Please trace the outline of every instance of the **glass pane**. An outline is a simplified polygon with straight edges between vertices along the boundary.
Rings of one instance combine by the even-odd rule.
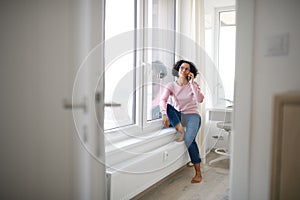
[[[163,63],[163,61],[168,59],[160,59],[158,60],[152,61],[151,65],[149,65],[148,72],[147,74],[152,75],[147,77],[148,78],[147,91],[147,121],[161,118],[160,108],[159,103],[161,95],[163,91],[164,85],[173,79],[171,74],[171,70],[172,64],[167,62]],[[163,57],[168,58],[173,61],[174,60],[174,56],[165,52],[164,53],[160,52],[160,55]],[[148,53],[153,53],[153,51],[152,51]]]
[[[127,39],[126,48],[129,52],[120,52],[121,55],[113,55],[115,49],[122,49],[119,43],[116,47],[114,40],[117,41],[124,36],[125,32],[134,30],[135,22],[134,0],[106,0],[105,35],[106,39],[105,50],[105,68],[106,66],[105,75],[105,103],[111,104],[111,106],[106,106],[105,108],[104,129],[110,129],[122,126],[129,125],[134,123],[134,100],[135,96],[133,92],[135,71],[134,68],[135,63],[134,60],[134,34],[130,34],[126,36]]]
[[[172,68],[174,63],[175,42],[175,31],[171,31],[175,29],[175,0],[167,0],[163,1],[155,0],[148,0],[148,9],[147,26],[150,28],[154,28],[152,32],[151,37],[147,41],[150,45],[148,46],[154,47],[146,52],[147,74],[147,92],[147,121],[153,120],[161,118],[159,103],[160,98],[162,90],[165,84],[173,80],[172,72]]]
[[[231,105],[233,100],[234,94],[234,85],[235,63],[235,52],[236,32],[235,15],[235,11],[226,11],[224,12],[220,12],[220,21],[219,44],[219,70],[221,81],[219,92],[219,97],[220,103],[227,105]]]

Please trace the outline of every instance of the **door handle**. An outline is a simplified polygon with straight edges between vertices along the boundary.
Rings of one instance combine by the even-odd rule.
[[[63,105],[64,109],[82,109],[84,112],[85,114],[87,111],[87,99],[85,96],[83,99],[83,102],[79,103],[75,103],[71,104],[73,103],[69,100],[65,99],[63,101]]]
[[[104,106],[107,107],[121,107],[121,104],[120,103],[112,102],[108,102],[104,103]],[[99,103],[101,99],[101,95],[100,92],[97,92],[95,96],[95,99],[97,103]]]
[[[105,103],[104,106],[107,107],[121,107],[121,104],[119,103],[112,102],[110,103]]]

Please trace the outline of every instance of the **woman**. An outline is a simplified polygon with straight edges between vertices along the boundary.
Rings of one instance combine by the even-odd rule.
[[[204,97],[200,90],[199,86],[194,80],[198,72],[197,68],[195,66],[192,62],[184,60],[180,60],[176,62],[173,68],[173,75],[178,77],[175,82],[168,83],[164,89],[161,99],[160,103],[163,123],[165,127],[169,127],[171,123],[171,125],[176,128],[177,131],[180,132],[180,137],[176,140],[177,142],[184,141],[188,149],[189,155],[194,166],[196,173],[195,177],[190,181],[193,183],[199,183],[202,179],[200,167],[200,163],[201,161],[197,144],[195,141],[195,138],[197,134],[201,124],[201,118],[199,114],[198,107],[198,103],[203,102]],[[173,98],[172,99],[172,105],[168,103],[169,97]]]

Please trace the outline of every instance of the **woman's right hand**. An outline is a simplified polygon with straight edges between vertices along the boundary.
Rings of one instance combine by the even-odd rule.
[[[167,114],[163,114],[162,119],[162,121],[165,128],[166,126],[166,128],[170,126],[170,122],[167,116]]]

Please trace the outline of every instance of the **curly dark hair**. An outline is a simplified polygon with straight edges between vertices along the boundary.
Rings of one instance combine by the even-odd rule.
[[[185,60],[180,60],[176,62],[173,67],[172,74],[177,77],[179,76],[178,73],[180,66],[184,63],[186,63],[190,65],[190,73],[191,71],[194,75],[194,77],[195,79],[198,73],[198,70],[193,62],[192,62]]]

